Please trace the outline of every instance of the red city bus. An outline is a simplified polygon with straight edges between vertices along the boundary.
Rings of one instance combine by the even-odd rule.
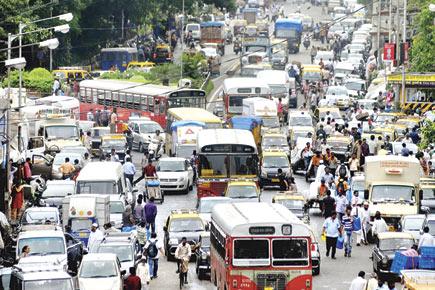
[[[168,108],[179,107],[191,107],[206,108],[206,95],[203,90],[186,88],[179,89],[176,87],[130,82],[115,80],[85,80],[80,83],[80,105],[81,119],[85,120],[88,112],[92,109],[95,111],[99,109],[103,110],[106,105],[109,111],[116,107],[119,121],[127,122],[130,116],[141,116],[148,117],[152,120],[159,123],[164,129],[166,126],[166,116]]]
[[[213,207],[211,221],[211,281],[216,285],[218,290],[233,290],[238,289],[255,290],[259,289],[270,290],[276,289],[285,290],[295,289],[302,290],[313,290],[312,281],[311,240],[310,228],[301,221],[285,207],[279,204],[275,204],[252,202],[254,203],[238,203],[218,204]]]
[[[235,129],[207,129],[198,132],[197,141],[197,151],[199,158],[197,190],[197,195],[198,199],[206,196],[222,196],[230,179],[248,179],[258,181],[258,153],[255,141],[251,132],[247,130]]]

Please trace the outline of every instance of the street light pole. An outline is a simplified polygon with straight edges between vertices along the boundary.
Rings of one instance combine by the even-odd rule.
[[[405,54],[407,54],[407,50],[405,50],[406,37],[406,33],[407,15],[407,0],[404,0],[404,4],[403,21],[403,37],[402,35],[403,41],[403,53],[402,72],[402,84],[401,88],[402,94],[402,101],[405,102],[406,95],[405,94]]]
[[[181,66],[180,80],[183,79],[183,62],[184,44],[184,24],[185,6],[185,2],[186,1],[182,0],[182,16],[181,33],[181,59],[180,68]]]
[[[23,57],[22,56],[22,32],[25,27],[25,25],[24,24],[20,22],[19,25],[19,32],[18,36],[19,42],[19,58]],[[22,104],[21,94],[22,88],[22,70],[23,69],[19,68],[19,83],[18,102],[18,107],[21,108]]]

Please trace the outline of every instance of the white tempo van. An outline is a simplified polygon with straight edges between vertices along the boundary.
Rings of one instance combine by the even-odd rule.
[[[185,35],[187,36],[190,30],[192,32],[192,36],[194,40],[200,40],[201,36],[201,33],[200,24],[196,23],[190,23],[186,25],[185,31]]]
[[[121,163],[117,162],[90,162],[81,170],[76,180],[76,194],[95,194],[124,195],[126,200],[131,205],[134,201],[132,189],[132,185],[127,182],[124,176]]]

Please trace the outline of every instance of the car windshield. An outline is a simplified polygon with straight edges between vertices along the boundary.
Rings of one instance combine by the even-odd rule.
[[[381,239],[379,242],[379,249],[384,250],[392,250],[405,249],[409,249],[414,244],[414,240],[413,239],[399,238],[390,238],[386,239]]]
[[[304,80],[319,80],[321,79],[321,75],[320,71],[304,71],[302,76]]]
[[[422,224],[423,224],[425,218],[423,217],[421,218],[406,218],[404,221],[403,230],[414,231],[418,231],[422,228]]]
[[[289,162],[287,157],[285,156],[268,156],[263,158],[263,166],[266,168],[288,168],[289,166]]]
[[[75,126],[46,126],[45,129],[45,137],[50,140],[57,139],[78,139],[78,134],[77,127]]]
[[[279,122],[278,117],[273,117],[275,118],[262,118],[263,124],[264,127],[271,128],[276,128],[280,126]]]
[[[71,219],[71,229],[74,233],[74,231],[78,231],[89,230],[91,226],[92,222],[92,220],[88,219]]]
[[[85,147],[81,146],[70,146],[66,147],[63,147],[60,153],[75,153],[84,155],[84,154],[88,152],[88,151]]]
[[[414,199],[414,191],[413,187],[408,186],[394,185],[374,185],[372,188],[372,193],[371,197],[373,202],[387,202],[398,201],[412,202]]]
[[[170,223],[169,230],[171,232],[197,232],[204,231],[204,226],[202,222],[199,218],[179,218],[175,219],[172,219]]]
[[[353,191],[357,190],[360,194],[361,193],[364,191],[365,187],[365,181],[361,180],[357,181],[353,181],[352,184],[352,189]]]
[[[101,146],[107,148],[121,148],[125,147],[126,143],[127,142],[123,139],[104,139]]]
[[[97,251],[99,253],[111,253],[116,254],[120,262],[125,262],[132,261],[134,252],[133,248],[128,244],[124,245],[120,244],[113,245],[109,244],[100,244]]]
[[[326,94],[328,95],[332,95],[334,93],[336,95],[347,95],[347,89],[344,87],[329,87]]]
[[[308,116],[303,116],[305,117],[298,116],[300,117],[290,117],[289,124],[289,125],[293,127],[298,126],[312,126],[312,118]]]
[[[428,228],[429,226],[429,233],[433,236],[435,236],[435,220],[430,220],[427,223]]]
[[[229,186],[227,190],[226,195],[227,197],[236,199],[245,198],[257,198],[257,190],[256,186]]]
[[[356,82],[347,82],[349,83],[345,83],[344,85],[348,90],[352,90],[356,91],[360,90],[360,91],[364,90],[364,84]],[[369,103],[368,103],[366,104],[371,104]]]
[[[197,31],[199,30],[199,26],[197,25],[187,25],[187,29],[185,30],[190,31]]]
[[[46,279],[42,280],[24,281],[24,289],[29,290],[38,290],[42,289],[47,290],[70,290],[74,288],[70,279]]]
[[[278,200],[277,203],[284,205],[286,208],[291,209],[302,210],[304,206],[304,201],[302,200],[291,200],[287,199],[285,200]]]
[[[262,142],[262,146],[284,146],[288,145],[285,137],[264,137]]]
[[[54,211],[34,211],[30,210],[25,212],[23,217],[21,221],[23,225],[38,224],[43,224],[47,222],[45,221],[49,221],[52,223],[57,223],[58,221],[58,217],[56,212]]]
[[[79,274],[79,278],[97,278],[114,277],[118,276],[118,274],[116,268],[116,263],[113,261],[103,261],[99,260],[101,261],[83,261],[81,265],[80,273]]]
[[[70,162],[70,163],[74,163],[72,162],[77,159],[77,160],[81,161],[82,157],[81,154],[77,154],[72,153],[68,154],[57,154],[54,159],[53,164],[54,165],[60,165],[64,163],[65,163],[65,158],[69,158]]]
[[[186,171],[185,165],[185,161],[183,160],[170,160],[172,161],[161,160],[158,165],[157,171],[164,172],[182,172]]]
[[[80,194],[84,193],[103,194],[116,194],[117,190],[116,183],[111,181],[94,182],[88,181],[90,182],[84,181],[78,181],[77,184],[77,193]]]
[[[209,200],[205,199],[201,199],[199,203],[198,212],[201,213],[211,213],[213,208],[216,204],[225,203],[231,202],[231,200],[225,199],[211,199]]]
[[[270,89],[271,89],[272,95],[279,94],[286,94],[288,93],[288,89],[283,85],[269,85]]]
[[[122,201],[111,201],[110,204],[110,213],[113,214],[121,214],[125,211],[124,204]]]
[[[423,199],[435,199],[435,188],[427,188],[422,190],[423,192]]]
[[[265,239],[234,239],[234,245],[233,249],[234,253],[234,260],[239,259],[250,260],[250,264],[255,263],[253,260],[261,259],[265,259],[269,260],[269,240]]]
[[[371,110],[373,110],[375,108],[376,104],[375,102],[358,102],[358,106],[364,106],[364,109]]]
[[[333,140],[327,140],[327,146],[332,149],[333,152],[335,148],[336,149],[339,148],[341,149],[346,148],[347,150],[347,146],[351,144],[343,141]]]
[[[154,133],[158,130],[161,132],[163,132],[163,130],[161,126],[157,123],[141,123],[143,124],[139,124],[140,132],[143,133],[150,134]]]
[[[340,115],[339,111],[330,111],[330,116],[335,119],[338,120],[336,119],[341,119],[341,115]],[[325,118],[325,120],[328,116],[329,117],[326,113],[328,112],[326,111],[322,111],[324,112],[320,112],[320,118]]]
[[[43,198],[62,197],[64,197],[68,194],[73,194],[75,189],[73,184],[64,185],[60,184],[48,184],[42,195]]]
[[[65,243],[63,237],[36,237],[34,238],[25,238],[19,239],[17,247],[20,251],[26,245],[30,247],[30,255],[39,255],[43,256],[48,255],[52,255],[65,254]]]

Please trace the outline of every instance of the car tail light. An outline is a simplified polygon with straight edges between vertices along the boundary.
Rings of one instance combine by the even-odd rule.
[[[317,251],[317,248],[316,244],[311,244],[311,251],[313,252]]]
[[[236,290],[237,286],[237,281],[235,278],[233,281],[233,288],[235,288]]]
[[[311,287],[311,283],[309,279],[307,279],[306,282],[306,287],[307,289]]]

